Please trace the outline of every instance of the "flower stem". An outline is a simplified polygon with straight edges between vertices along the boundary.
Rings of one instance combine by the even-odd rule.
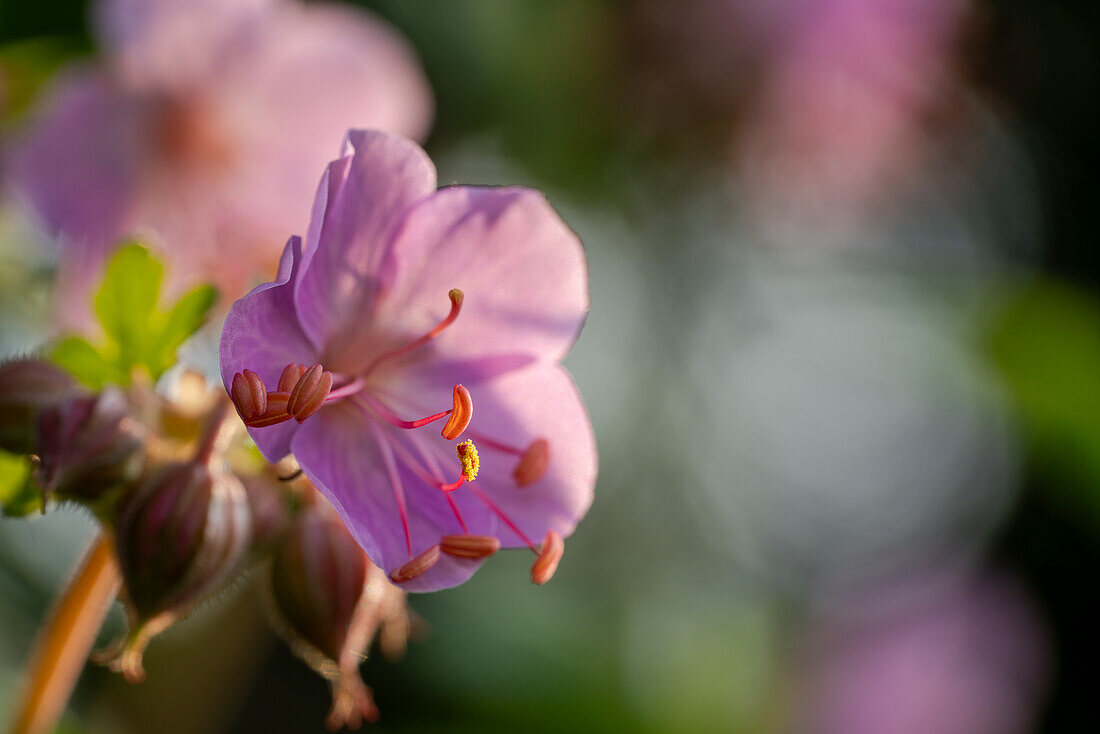
[[[9,734],[47,734],[55,729],[67,703],[120,584],[120,574],[108,533],[101,532],[92,545],[68,586],[57,600],[49,618],[35,640],[27,666],[23,691],[16,708]]]

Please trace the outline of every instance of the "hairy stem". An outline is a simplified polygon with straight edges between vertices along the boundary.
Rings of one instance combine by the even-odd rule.
[[[102,531],[92,545],[68,586],[57,600],[55,606],[33,645],[27,666],[24,687],[16,707],[10,734],[47,734],[55,729],[68,701],[102,624],[119,588],[121,578],[110,537]]]

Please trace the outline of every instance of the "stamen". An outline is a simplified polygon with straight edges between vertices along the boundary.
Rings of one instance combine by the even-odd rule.
[[[284,422],[292,418],[286,409],[290,394],[286,392],[270,392],[266,394],[267,408],[264,414],[245,421],[246,425],[252,427],[264,427]]]
[[[476,478],[479,470],[479,459],[476,447],[470,439],[456,446],[456,452],[460,462],[462,473],[456,481],[450,484],[437,484],[438,488],[445,492],[451,492],[459,488],[467,481],[473,482]]]
[[[476,559],[484,558],[494,554],[502,547],[499,539],[493,536],[464,534],[443,536],[440,543],[440,547],[443,552],[454,557]]]
[[[404,355],[422,346],[435,338],[456,320],[460,312],[464,296],[460,289],[452,289],[448,294],[451,304],[451,309],[448,315],[429,332],[403,346],[384,353],[375,358],[363,372],[363,376],[370,374],[378,365],[384,362]]]
[[[468,390],[460,384],[456,384],[453,389],[453,407],[449,418],[441,431],[441,436],[448,440],[453,440],[462,434],[468,426],[472,418],[472,399]]]
[[[242,372],[236,373],[232,379],[231,390],[232,400],[241,418],[246,422],[253,418],[264,414],[267,408],[267,391],[262,379],[253,371],[246,369]]]
[[[538,480],[545,472],[549,465],[550,457],[550,444],[545,438],[536,438],[525,448],[519,448],[476,433],[468,434],[480,443],[492,449],[521,457],[512,473],[518,487],[528,486]]]
[[[564,552],[564,542],[560,534],[551,529],[547,533],[531,570],[531,576],[532,582],[538,585],[546,584],[554,574]]]
[[[518,487],[527,487],[542,477],[548,467],[550,458],[548,440],[540,438],[534,440],[523,454],[512,474]]]
[[[326,404],[332,402],[357,394],[362,391],[366,383],[362,378],[356,378],[337,388],[331,390],[324,400]]]
[[[468,481],[474,481],[478,474],[480,466],[478,452],[472,440],[467,440],[455,447],[462,468],[463,477]]]
[[[401,583],[409,581],[422,575],[432,568],[439,560],[441,550],[440,545],[433,545],[417,556],[391,573],[389,578],[396,583]]]
[[[282,373],[278,382],[278,391],[291,393],[306,370],[305,366],[298,364],[287,364]]]
[[[300,377],[291,393],[287,407],[287,412],[294,416],[297,422],[301,423],[319,410],[332,387],[333,378],[331,372],[324,371],[322,365],[316,364],[311,367]]]
[[[416,429],[448,416],[458,413],[459,417],[448,421],[441,432],[442,437],[452,440],[462,433],[472,415],[472,401],[467,390],[462,385],[456,385],[453,392],[454,408],[412,421],[407,421],[397,417],[375,396],[366,391],[358,394],[373,412],[384,420],[397,427],[405,429]]]

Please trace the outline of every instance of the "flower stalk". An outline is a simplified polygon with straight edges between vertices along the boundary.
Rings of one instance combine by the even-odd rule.
[[[35,641],[28,662],[23,690],[17,703],[9,734],[46,734],[54,730],[70,697],[101,626],[120,586],[121,577],[110,538],[106,533],[100,533],[90,548],[70,583],[58,600],[48,620]]]

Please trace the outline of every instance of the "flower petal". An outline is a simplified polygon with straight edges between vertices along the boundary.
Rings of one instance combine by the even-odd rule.
[[[141,108],[92,69],[78,69],[62,76],[51,89],[30,128],[32,132],[8,151],[6,172],[20,195],[52,231],[61,235],[65,251],[59,262],[58,311],[64,326],[80,329],[88,324],[91,286],[100,276],[103,256],[113,244],[136,189],[142,153],[132,142],[141,137]]]
[[[558,360],[569,350],[583,323],[589,304],[585,259],[581,243],[539,192],[519,187],[500,188],[457,186],[442,189],[412,209],[392,246],[394,281],[375,311],[373,329],[377,332],[359,337],[354,347],[364,357],[393,343],[427,332],[448,312],[447,291],[456,287],[464,293],[462,311],[456,322],[433,342],[434,352],[454,359],[511,353],[531,355],[544,360]]]
[[[293,236],[286,245],[275,281],[258,286],[233,304],[225,321],[220,342],[220,370],[226,390],[230,390],[234,373],[249,369],[257,373],[270,391],[274,390],[284,367],[289,363],[312,364],[317,360],[315,351],[298,324],[293,302],[293,286],[300,271],[301,239]],[[273,426],[248,429],[262,452],[270,461],[277,461],[289,453],[290,438],[298,424],[293,420]]]
[[[371,560],[389,574],[441,540],[442,535],[460,532],[443,492],[424,483],[401,462],[383,442],[384,432],[399,430],[378,423],[349,400],[326,408],[301,425],[292,440],[291,447],[305,474],[330,501]],[[400,585],[402,589],[421,592],[432,591],[461,584],[476,571],[483,559],[464,559],[442,554],[438,562],[425,574]],[[399,490],[406,502],[412,552],[408,549],[397,496]],[[391,466],[399,485],[397,490],[388,471]]]
[[[343,340],[366,319],[378,289],[388,286],[390,276],[383,269],[389,242],[410,206],[433,191],[436,184],[435,169],[425,153],[414,143],[403,138],[378,132],[352,130],[347,137],[354,154],[332,164],[318,191],[310,233],[303,252],[302,273],[295,289],[295,299],[303,328],[318,349],[322,351]]]
[[[138,89],[181,90],[203,84],[225,67],[225,57],[238,54],[277,0],[104,0],[96,4],[95,14],[96,30],[103,44],[113,50],[111,55],[121,79]]]

